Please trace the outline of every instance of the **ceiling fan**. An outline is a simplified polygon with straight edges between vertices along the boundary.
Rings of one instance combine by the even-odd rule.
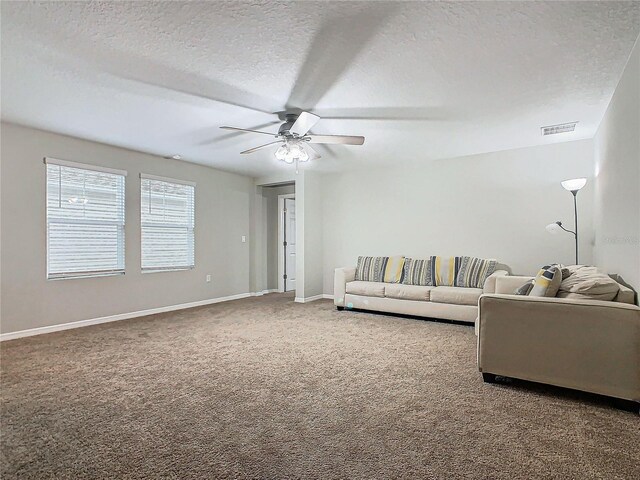
[[[311,159],[322,158],[310,144],[326,144],[363,145],[365,138],[361,136],[325,135],[308,134],[309,130],[320,120],[320,116],[304,111],[300,113],[289,113],[285,115],[285,121],[279,128],[277,133],[226,126],[219,127],[222,129],[261,134],[272,136],[278,140],[240,152],[242,154],[249,154],[275,144],[281,144],[275,152],[275,158],[289,164],[295,163],[297,168],[298,162],[305,162]]]

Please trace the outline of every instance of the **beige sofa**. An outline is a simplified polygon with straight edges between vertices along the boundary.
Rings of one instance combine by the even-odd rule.
[[[470,288],[439,286],[420,286],[395,283],[355,281],[356,267],[351,267],[336,269],[334,279],[334,303],[338,309],[349,308],[393,313],[452,320],[475,323],[478,315],[478,300],[483,293],[495,293],[496,278],[508,275],[507,270],[496,270],[485,282],[483,288]]]
[[[498,277],[495,284],[495,294],[482,295],[479,301],[478,342],[478,366],[486,382],[494,381],[496,375],[533,381],[596,393],[640,403],[640,308],[634,304],[634,292],[622,285],[614,301],[604,301],[518,296],[512,294],[514,290],[533,277]]]

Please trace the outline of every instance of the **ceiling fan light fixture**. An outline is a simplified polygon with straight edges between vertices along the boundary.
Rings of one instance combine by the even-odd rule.
[[[305,149],[301,147],[300,148],[300,156],[298,157],[298,161],[302,162],[306,162],[309,160],[309,156]]]
[[[281,161],[285,161],[289,150],[288,145],[284,143],[280,146],[279,146],[275,153],[276,160],[277,159]]]
[[[276,150],[275,155],[276,159],[283,161],[288,164],[292,164],[296,161],[305,162],[309,160],[309,156],[305,149],[298,143],[285,142]]]

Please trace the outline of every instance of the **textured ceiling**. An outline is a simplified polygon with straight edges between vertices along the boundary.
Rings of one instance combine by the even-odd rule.
[[[640,2],[230,2],[1,2],[2,120],[162,155],[180,154],[186,160],[258,176],[286,167],[275,160],[271,148],[241,157],[240,151],[269,141],[269,137],[218,130],[221,124],[277,131],[278,113],[288,108],[309,109],[323,117],[314,133],[366,135],[366,145],[321,147],[322,158],[307,167],[327,171],[421,161],[592,137],[604,113],[640,29]],[[539,126],[579,120],[575,133],[542,138]]]

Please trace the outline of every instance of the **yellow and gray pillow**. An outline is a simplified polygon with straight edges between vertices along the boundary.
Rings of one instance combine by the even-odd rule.
[[[398,283],[402,280],[403,269],[405,258],[401,256],[383,257],[363,256],[359,256],[357,261],[355,280],[364,281],[394,283]]]
[[[427,259],[416,259],[406,258],[404,266],[404,271],[402,283],[412,285],[435,286],[450,286],[482,288],[487,277],[495,271],[497,264],[496,260],[486,260],[469,256],[453,257],[432,256]]]
[[[556,265],[547,265],[542,267],[536,276],[534,281],[533,288],[529,291],[529,296],[546,297],[555,297],[562,281],[562,270]]]
[[[453,257],[431,256],[431,263],[432,285],[439,286],[456,286],[456,280],[460,267],[462,257]]]

